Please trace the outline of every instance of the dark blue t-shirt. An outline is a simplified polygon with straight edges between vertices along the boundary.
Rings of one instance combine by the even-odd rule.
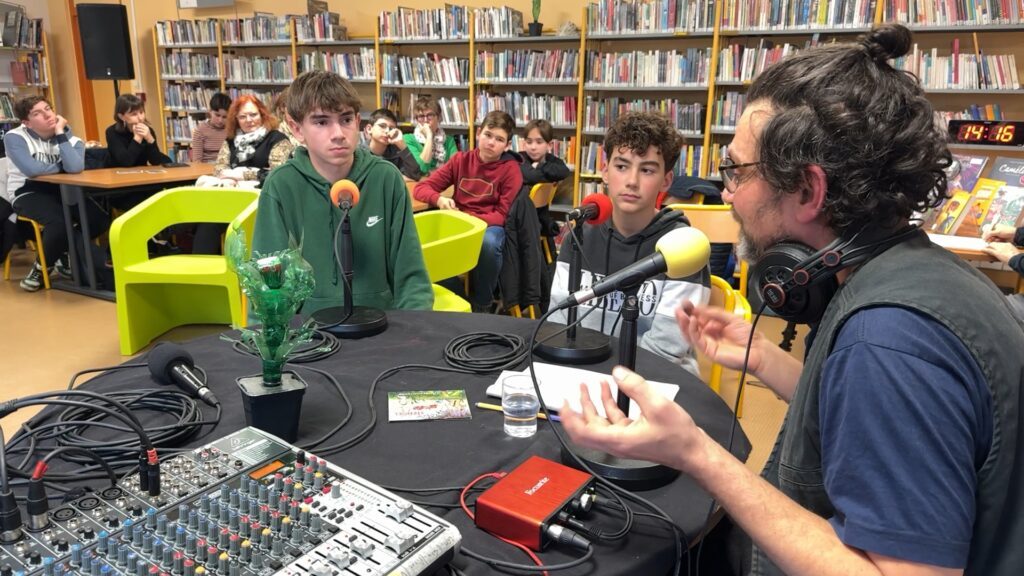
[[[854,313],[842,327],[823,369],[820,403],[821,448],[825,487],[837,514],[829,521],[843,543],[859,549],[914,562],[954,568],[966,566],[975,515],[976,474],[989,452],[993,427],[991,397],[979,367],[961,341],[941,323],[914,311],[895,307],[877,307]]]

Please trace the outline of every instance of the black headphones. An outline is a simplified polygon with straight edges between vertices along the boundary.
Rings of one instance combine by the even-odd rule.
[[[824,314],[826,308],[839,286],[836,274],[843,269],[863,263],[891,247],[921,232],[917,226],[908,226],[881,238],[877,238],[879,230],[870,226],[860,230],[848,238],[840,237],[817,252],[802,243],[784,242],[772,246],[752,268],[753,289],[773,312],[788,322],[810,324],[818,322]]]

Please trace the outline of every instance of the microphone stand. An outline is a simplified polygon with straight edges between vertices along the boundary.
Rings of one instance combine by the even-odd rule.
[[[379,334],[387,328],[387,319],[383,311],[376,308],[354,305],[352,292],[353,284],[353,246],[349,213],[352,207],[349,202],[343,201],[340,207],[342,211],[341,234],[341,262],[344,285],[343,306],[322,309],[312,314],[312,318],[319,324],[318,329],[327,331],[341,338],[350,339],[362,338]]]
[[[640,491],[654,489],[670,483],[679,475],[679,471],[660,464],[639,460],[619,458],[597,450],[573,446],[571,450],[598,475],[631,491]],[[638,294],[641,284],[624,290],[624,303],[620,313],[622,323],[619,333],[619,364],[631,370],[635,370],[637,346],[637,321],[639,317]],[[631,399],[619,390],[616,401],[618,408],[625,414],[629,414]],[[575,467],[575,459],[562,447],[562,463]]]
[[[596,330],[577,326],[578,309],[575,305],[566,309],[566,328],[557,324],[544,324],[537,336],[538,343],[534,350],[535,354],[548,361],[564,364],[580,365],[599,363],[611,356],[610,337]],[[575,225],[570,232],[575,240],[571,245],[568,293],[573,294],[580,289],[582,273],[582,233],[577,234],[577,229]]]

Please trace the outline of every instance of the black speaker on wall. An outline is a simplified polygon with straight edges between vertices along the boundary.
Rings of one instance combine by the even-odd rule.
[[[86,77],[92,80],[117,79],[134,79],[134,66],[126,7],[119,4],[77,4],[78,21],[85,67]]]

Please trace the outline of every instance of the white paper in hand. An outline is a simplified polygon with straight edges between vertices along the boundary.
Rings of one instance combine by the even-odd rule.
[[[614,398],[617,393],[617,386],[611,375],[587,370],[543,363],[534,363],[545,405],[549,411],[556,412],[561,409],[564,401],[568,400],[570,407],[577,412],[581,410],[579,383],[585,383],[589,389],[591,398],[599,414],[605,416],[604,409],[600,399],[601,382],[607,379]],[[679,385],[648,381],[654,390],[672,401],[678,392]],[[529,374],[528,368],[521,372],[503,371],[494,383],[486,389],[487,396],[501,398],[501,382],[505,376],[515,374]],[[631,402],[629,417],[635,418],[640,414],[636,402]]]

